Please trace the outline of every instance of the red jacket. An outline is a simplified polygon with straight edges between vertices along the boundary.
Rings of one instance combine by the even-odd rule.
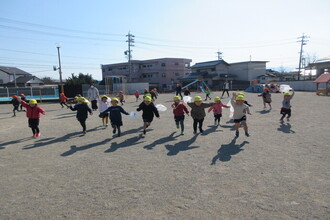
[[[64,94],[64,96],[60,96],[60,101],[63,102],[67,102],[67,98]]]
[[[26,101],[21,101],[21,105],[26,108],[26,116],[29,118],[37,119],[40,118],[40,114],[44,114],[47,112],[39,106],[37,105],[34,107],[32,107],[25,102]]]
[[[178,104],[174,103],[172,104],[173,112],[174,116],[181,116],[185,114],[185,113],[189,114],[189,111],[185,105],[181,102]]]

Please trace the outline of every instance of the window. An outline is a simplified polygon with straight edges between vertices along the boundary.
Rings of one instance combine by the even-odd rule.
[[[112,71],[112,68],[108,68],[108,71]]]
[[[215,68],[211,68],[211,71],[215,71],[216,69]]]
[[[164,67],[167,65],[164,63],[162,63],[161,66]]]
[[[190,66],[190,64],[189,63],[185,63],[185,68],[189,68]]]
[[[167,88],[167,84],[163,84],[162,88]]]
[[[180,64],[177,62],[175,62],[175,65],[178,66]]]
[[[189,75],[189,73],[185,73],[185,75]]]
[[[166,73],[162,73],[162,77],[166,77]]]
[[[175,73],[175,76],[180,76],[180,74],[179,73]]]

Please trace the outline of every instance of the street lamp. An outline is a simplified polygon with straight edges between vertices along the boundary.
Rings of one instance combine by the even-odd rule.
[[[56,46],[58,53],[59,66],[57,69],[56,66],[53,67],[54,69],[55,72],[58,68],[59,72],[60,80],[61,89],[61,93],[64,93],[64,87],[62,79],[62,72],[61,67],[60,52],[60,45],[58,45]]]

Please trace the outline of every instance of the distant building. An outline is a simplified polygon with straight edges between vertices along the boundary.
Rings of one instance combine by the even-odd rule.
[[[31,87],[44,85],[43,81],[38,78],[38,77],[31,75],[27,75],[25,76],[21,76],[16,79],[16,82],[17,87]],[[13,81],[10,82],[3,85],[10,87],[15,87],[15,82]]]
[[[318,60],[312,63],[310,63],[306,68],[305,66],[305,70],[315,70],[316,72],[316,77],[319,77],[321,74],[330,72],[330,56]]]
[[[161,90],[172,90],[179,81],[178,79],[183,76],[191,74],[190,64],[192,60],[191,59],[177,58],[159,58],[161,59],[141,60],[131,60],[131,76],[129,76],[129,69],[128,62],[122,63],[102,65],[101,64],[103,79],[110,77],[117,77],[121,79],[125,79],[131,82],[148,82],[151,87],[155,87]]]
[[[223,60],[218,60],[214,61],[210,61],[197,63],[191,67],[192,73],[186,76],[181,77],[180,80],[187,83],[197,79],[202,79],[212,88],[218,89],[222,87],[223,82],[227,80],[237,84],[248,85],[250,81],[257,79],[260,76],[266,74],[266,63],[269,61],[251,61],[232,63],[228,63]]]
[[[12,82],[14,82],[15,77],[16,79],[23,76],[31,76],[31,74],[20,69],[15,67],[0,66],[0,84],[6,84]]]

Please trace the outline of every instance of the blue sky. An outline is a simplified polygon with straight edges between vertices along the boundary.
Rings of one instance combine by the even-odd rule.
[[[130,30],[135,36],[135,46],[133,50],[133,59],[149,59],[169,57],[191,58],[193,63],[217,59],[217,50],[223,51],[223,59],[229,63],[233,62],[248,61],[251,54],[252,60],[260,60],[271,61],[267,64],[268,68],[284,67],[295,68],[298,64],[300,45],[296,39],[304,33],[310,37],[308,42],[304,49],[305,55],[314,56],[321,58],[330,56],[330,39],[329,18],[330,0],[316,0],[312,1],[302,0],[277,0],[271,1],[252,0],[248,1],[242,0],[231,1],[213,0],[166,0],[161,1],[149,0],[132,1],[98,0],[91,1],[81,0],[56,0],[51,1],[41,0],[16,0],[6,1],[2,0],[0,4],[0,65],[9,66],[15,66],[41,77],[46,76],[58,79],[58,72],[52,71],[52,65],[58,65],[56,44],[61,44],[61,59],[64,78],[79,72],[92,74],[94,78],[101,79],[101,73],[100,64],[107,64],[127,61],[123,52],[127,50],[126,35]]]

